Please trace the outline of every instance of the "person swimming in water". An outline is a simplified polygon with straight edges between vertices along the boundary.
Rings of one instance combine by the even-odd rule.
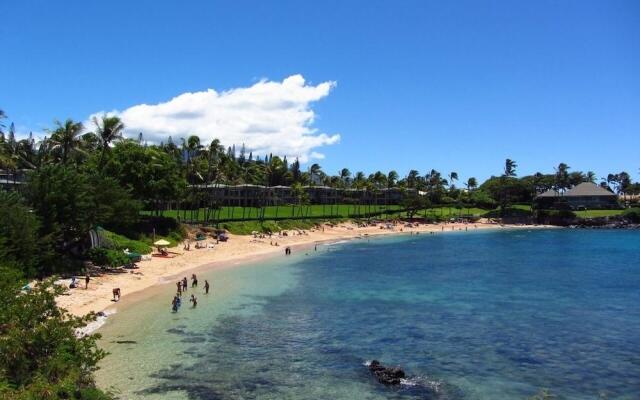
[[[194,294],[192,294],[190,300],[191,303],[192,301],[192,308],[196,308],[197,304],[197,299]]]

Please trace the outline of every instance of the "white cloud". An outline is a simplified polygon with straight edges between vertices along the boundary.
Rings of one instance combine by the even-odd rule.
[[[242,143],[257,156],[268,154],[286,155],[291,159],[298,157],[302,163],[312,159],[322,159],[324,155],[314,150],[320,147],[337,143],[341,135],[323,133],[314,128],[315,113],[311,107],[312,103],[326,97],[335,86],[335,82],[324,82],[315,86],[307,84],[301,75],[292,75],[281,82],[262,80],[249,87],[236,88],[218,93],[214,89],[198,92],[181,94],[166,102],[152,105],[142,104],[111,113],[120,116],[126,127],[126,136],[135,137],[142,131],[146,141],[158,143],[167,140],[170,135],[176,144],[180,144],[180,138],[198,134],[203,144],[207,144],[217,137],[225,147],[235,144],[237,149]]]

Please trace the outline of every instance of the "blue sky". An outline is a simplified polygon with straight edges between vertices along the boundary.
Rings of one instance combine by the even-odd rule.
[[[256,138],[256,149],[291,149],[290,154],[325,155],[319,162],[329,174],[347,165],[353,172],[396,169],[403,176],[413,167],[423,173],[434,167],[443,172],[456,171],[464,178],[472,175],[482,179],[500,172],[506,157],[517,160],[519,175],[550,170],[561,161],[575,169],[594,170],[600,175],[627,169],[637,181],[640,162],[640,1],[345,1],[314,2],[288,1],[106,1],[6,1],[1,5],[0,48],[4,56],[0,68],[0,106],[21,131],[40,132],[56,119],[72,118],[83,121],[96,112],[117,110],[152,138],[156,127],[177,122],[149,123],[157,108],[144,112],[136,105],[166,103],[178,95],[216,89],[216,95],[186,96],[188,105],[198,101],[218,131],[211,134],[231,138]],[[244,117],[232,112],[230,104],[248,105],[247,110],[261,109],[251,118],[274,121],[261,132],[262,124],[251,122],[253,132],[225,132]],[[276,115],[264,110],[266,102],[240,96],[220,98],[221,92],[248,87],[247,97],[263,88],[274,91],[269,107],[283,107]],[[297,82],[295,100],[290,102],[282,81],[296,75],[304,76],[304,83]],[[302,144],[296,135],[317,136]]]

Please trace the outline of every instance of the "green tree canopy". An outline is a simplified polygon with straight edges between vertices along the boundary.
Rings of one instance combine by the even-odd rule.
[[[93,373],[99,360],[106,354],[95,345],[99,335],[76,335],[77,330],[96,318],[94,314],[83,317],[76,317],[57,307],[55,299],[66,290],[53,284],[52,280],[43,281],[27,291],[21,290],[22,284],[15,274],[0,265],[0,296],[3,300],[3,305],[0,309],[0,397],[7,400],[30,399],[89,399],[100,400],[110,398],[95,388],[93,381]]]
[[[31,276],[35,275],[39,262],[48,251],[46,243],[39,240],[38,236],[39,222],[37,218],[23,202],[17,193],[0,190],[0,235],[0,260],[20,271],[22,276]]]
[[[184,176],[180,173],[180,169],[175,159],[165,152],[155,147],[144,147],[133,141],[128,140],[117,143],[111,151],[111,156],[104,166],[104,174],[115,178],[121,185],[129,190],[136,198],[152,208],[155,202],[164,201],[173,201],[179,199],[186,184]]]

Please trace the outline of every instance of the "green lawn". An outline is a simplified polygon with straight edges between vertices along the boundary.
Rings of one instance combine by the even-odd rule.
[[[217,210],[207,210],[203,208],[198,210],[172,210],[163,212],[163,216],[177,218],[183,221],[226,221],[257,220],[262,218],[266,220],[317,218],[366,218],[370,216],[383,218],[392,217],[390,218],[406,217],[407,213],[401,210],[401,205],[379,206],[363,206],[340,204],[341,205],[277,206],[271,206],[263,208],[247,207],[223,207]],[[415,216],[420,216],[436,218],[451,218],[466,215],[482,216],[487,210],[476,208],[435,207],[418,211]]]
[[[380,206],[364,206],[341,204],[340,205],[272,206],[262,208],[250,207],[223,207],[217,210],[208,210],[203,208],[198,210],[176,210],[164,211],[163,216],[178,218],[182,221],[195,221],[199,222],[212,221],[229,221],[276,220],[286,219],[291,220],[315,219],[324,218],[331,219],[376,217],[383,218],[400,218],[408,216],[405,211],[401,211],[401,205]],[[481,217],[492,211],[473,207],[469,208],[460,208],[440,206],[421,210],[413,214],[417,217],[429,217],[439,219],[445,219],[471,215]],[[586,211],[575,211],[576,215],[581,218],[588,218],[621,215],[625,210],[588,210]],[[510,208],[530,212],[531,206],[524,204],[515,204]]]
[[[575,211],[576,215],[581,218],[592,218],[601,217],[614,216],[623,214],[625,210],[619,209],[613,210],[595,210]]]
[[[335,218],[366,217],[367,215],[386,212],[391,213],[401,208],[397,205],[383,206],[364,206],[341,204],[339,205],[279,206],[271,206],[262,208],[250,207],[223,207],[217,210],[207,210],[203,208],[198,210],[172,210],[163,212],[163,215],[167,217],[179,218],[186,221],[195,221],[216,220],[222,221],[235,220],[253,220],[262,218],[266,220],[284,218],[294,219],[307,218]]]

